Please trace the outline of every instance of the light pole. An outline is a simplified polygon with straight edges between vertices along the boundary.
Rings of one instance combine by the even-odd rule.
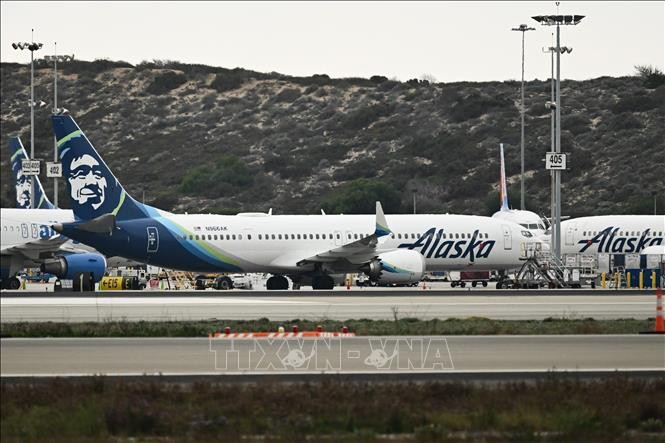
[[[65,55],[61,56],[57,55],[57,41],[54,44],[54,55],[50,57],[45,55],[45,59],[48,63],[48,61],[53,60],[54,64],[54,99],[53,114],[57,113],[58,109],[57,90],[57,79],[58,75],[57,68],[57,63],[72,60],[74,56]],[[54,184],[54,205],[58,208],[58,177],[53,176]],[[58,156],[57,141],[54,135],[54,150],[53,159],[54,163],[58,163]]]
[[[556,26],[556,80],[555,109],[556,113],[555,132],[555,153],[561,153],[561,109],[560,86],[560,55],[562,51],[560,44],[560,25],[578,25],[585,16],[579,15],[546,15],[531,17],[542,25],[551,26]],[[555,183],[555,211],[553,222],[552,239],[553,255],[560,259],[561,253],[561,169],[554,169]],[[560,2],[556,2],[557,8]]]
[[[30,50],[31,56],[31,69],[30,86],[31,96],[30,100],[31,120],[31,134],[30,138],[31,142],[31,153],[30,158],[34,161],[34,51],[41,49],[43,43],[34,43],[34,29],[32,29],[31,39],[31,43],[24,42],[18,43],[12,43],[12,47],[16,50],[18,49],[22,50],[26,49]],[[30,208],[35,209],[35,204],[34,198],[35,194],[35,184],[34,175],[31,175],[31,182]]]
[[[518,31],[522,32],[522,66],[521,89],[521,107],[520,111],[521,117],[521,156],[520,195],[520,209],[525,211],[525,199],[524,176],[524,137],[525,139],[524,130],[524,113],[524,56],[525,32],[528,31],[535,30],[535,28],[528,27],[526,24],[522,24],[517,28],[512,28],[512,31]]]
[[[543,52],[551,54],[551,96],[550,101],[546,103],[546,107],[550,109],[551,119],[551,145],[550,152],[555,152],[555,118],[556,114],[555,89],[555,83],[554,70],[555,64],[554,55],[557,51],[556,47],[551,46],[547,49],[543,48]],[[551,211],[550,215],[552,236],[554,236],[554,232],[553,225],[556,213],[555,212],[556,208],[555,189],[556,185],[555,180],[555,170],[550,170],[551,178]],[[562,47],[561,50],[564,53],[568,53],[572,52],[572,48]],[[552,238],[552,245],[554,245],[556,239]]]
[[[416,189],[412,189],[413,201],[413,214],[416,214]]]

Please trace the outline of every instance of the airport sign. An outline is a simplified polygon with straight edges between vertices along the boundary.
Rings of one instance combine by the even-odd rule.
[[[47,177],[62,177],[62,165],[61,163],[51,162],[47,162]]]
[[[22,160],[22,174],[28,176],[34,176],[39,175],[40,171],[40,160]]]
[[[546,170],[566,170],[566,154],[562,153],[552,152],[548,152],[546,155]]]

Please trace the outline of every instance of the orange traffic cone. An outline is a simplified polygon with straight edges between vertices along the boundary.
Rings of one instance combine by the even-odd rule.
[[[665,334],[665,323],[663,317],[663,295],[662,288],[657,288],[656,294],[657,298],[656,315],[655,329],[654,332],[661,334]]]

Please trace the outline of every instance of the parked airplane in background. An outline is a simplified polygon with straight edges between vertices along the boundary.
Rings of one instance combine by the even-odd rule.
[[[561,225],[562,238],[561,247],[562,254],[572,254],[577,253],[586,254],[609,253],[615,254],[640,253],[645,248],[650,246],[665,245],[665,215],[604,215],[575,218],[563,221]]]
[[[95,282],[102,278],[107,266],[130,266],[139,264],[129,260],[117,257],[107,259],[92,248],[59,235],[50,227],[54,223],[74,222],[75,218],[72,211],[55,208],[46,195],[38,177],[35,178],[37,209],[30,209],[30,178],[22,174],[22,160],[28,158],[19,137],[12,137],[9,142],[13,177],[15,181],[18,209],[3,208],[0,214],[1,245],[0,256],[0,278],[2,287],[6,289],[19,289],[20,282],[16,275],[21,270],[32,267],[41,267],[43,271],[64,279],[75,279],[81,273],[92,275]]]
[[[28,159],[27,154],[19,137],[11,137],[9,143],[11,158],[10,156],[13,177],[16,193],[16,207],[25,209],[30,208],[31,196],[31,185],[30,176],[24,175],[23,172],[22,161]],[[50,202],[37,175],[35,178],[35,208],[42,209],[53,209],[56,207]]]
[[[605,216],[593,216],[562,220],[561,225],[562,238],[561,247],[561,254],[582,254],[611,253],[620,254],[641,252],[645,247],[665,244],[665,216],[649,215],[607,215]],[[551,240],[549,229],[546,231],[543,221],[536,213],[530,211],[509,209],[508,203],[503,143],[500,147],[501,178],[500,183],[501,209],[491,217],[515,222],[526,228],[546,242],[547,249]]]
[[[314,289],[332,289],[334,282],[331,275],[362,271],[379,283],[417,283],[425,271],[454,269],[505,270],[520,267],[523,242],[538,242],[529,231],[512,222],[477,216],[453,215],[385,215],[377,201],[376,215],[271,215],[256,213],[232,216],[214,215],[173,214],[138,202],[129,195],[109,169],[71,116],[64,114],[51,117],[74,214],[79,221],[52,225],[56,231],[94,247],[109,256],[116,255],[167,268],[205,272],[267,272],[275,275],[267,281],[267,289],[288,289],[288,275],[297,287],[304,282],[311,282]]]
[[[542,218],[537,214],[531,211],[512,209],[509,207],[508,200],[505,167],[503,144],[500,144],[500,191],[501,205],[500,210],[493,214],[492,217],[502,220],[510,221],[518,224],[529,230],[535,235],[539,236],[545,233],[546,227]]]

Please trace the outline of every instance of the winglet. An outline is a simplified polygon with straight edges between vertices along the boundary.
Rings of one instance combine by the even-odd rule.
[[[501,142],[500,147],[500,192],[501,206],[500,211],[508,211],[509,209],[508,201],[506,180],[505,169],[505,165],[504,156],[503,145]]]
[[[374,236],[379,237],[389,235],[392,231],[388,227],[386,219],[381,205],[379,201],[376,202],[376,223]]]

